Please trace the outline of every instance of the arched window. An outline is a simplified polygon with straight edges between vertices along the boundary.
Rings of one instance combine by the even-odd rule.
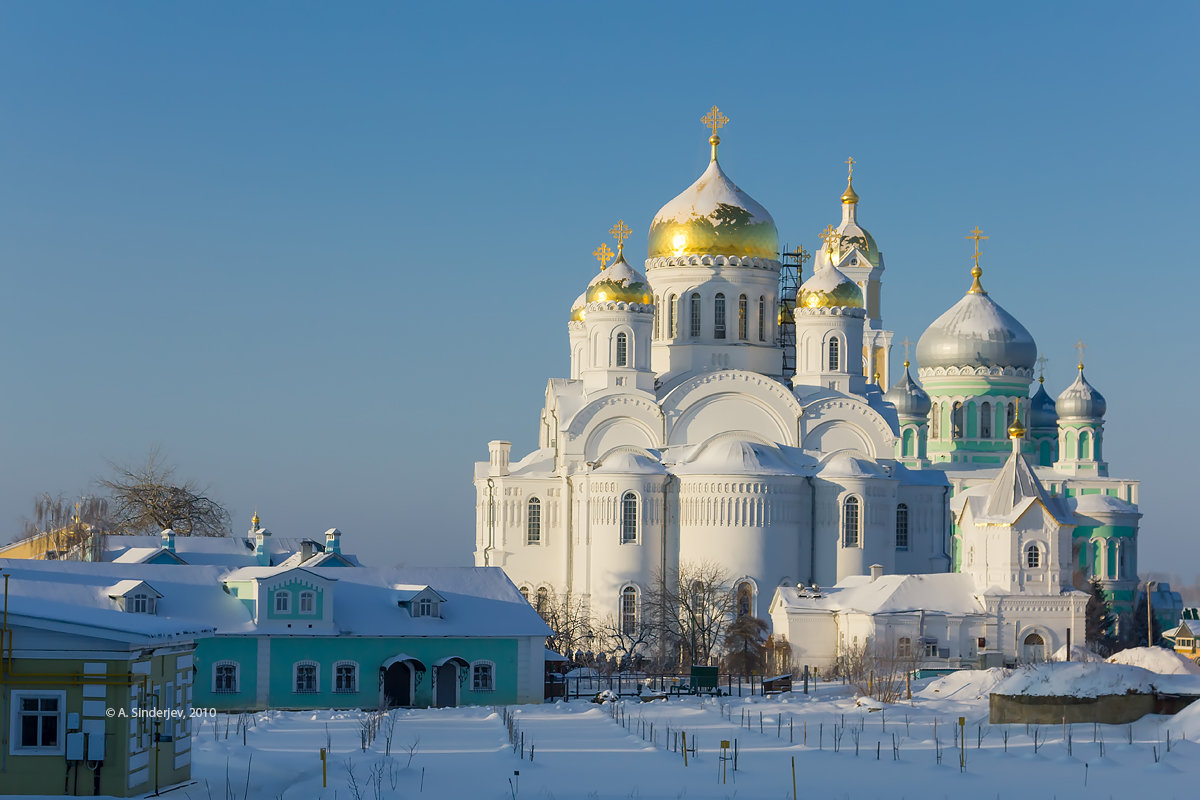
[[[343,660],[335,663],[334,668],[334,693],[356,693],[358,689],[358,666],[356,662]]]
[[[896,528],[895,545],[897,550],[908,550],[909,546],[909,524],[908,509],[906,504],[902,503],[897,505],[896,518]]]
[[[990,403],[985,401],[980,405],[980,438],[984,439],[988,439],[992,438],[992,408]]]
[[[742,617],[751,615],[753,608],[753,587],[751,583],[747,581],[742,581],[738,586],[736,592],[736,617]]]
[[[840,341],[835,336],[829,339],[828,348],[828,370],[835,371],[839,370],[841,361],[840,356]]]
[[[842,522],[843,534],[843,547],[859,547],[861,539],[860,532],[861,527],[860,502],[858,498],[851,496],[844,501]]]
[[[759,341],[765,341],[765,330],[766,308],[765,296],[760,296],[759,300],[758,317],[758,337]]]
[[[536,497],[529,498],[527,506],[527,545],[536,545],[541,543],[541,504],[540,499]]]
[[[723,293],[717,293],[714,300],[714,338],[718,339],[722,339],[726,338],[726,318],[725,297]]]
[[[626,332],[619,332],[616,337],[615,350],[615,366],[620,367],[628,366],[628,338]]]
[[[523,586],[518,589],[527,602],[530,600],[530,595],[531,591],[529,586]]]
[[[660,318],[661,298],[656,295],[653,300],[654,304],[653,317],[653,338],[657,341],[660,337]]]
[[[963,422],[964,412],[962,403],[957,401],[952,405],[951,420],[951,438],[957,440],[963,438]]]
[[[637,627],[637,590],[633,587],[627,587],[621,592],[620,607],[621,633],[625,635],[634,635]]]
[[[672,294],[667,298],[666,314],[667,312],[666,335],[674,339],[677,335],[676,314],[676,307],[677,299],[676,295]]]
[[[738,338],[744,340],[748,338],[748,302],[747,298],[744,294],[739,296],[738,311]]]
[[[621,502],[620,535],[620,544],[636,543],[637,539],[638,504],[636,495],[632,492],[626,492],[623,496]]]
[[[1089,432],[1084,430],[1079,433],[1079,457],[1082,459],[1091,459],[1092,455],[1091,450],[1091,438]]]
[[[274,607],[276,613],[290,613],[290,592],[283,590],[274,592]]]
[[[540,587],[536,593],[535,609],[539,614],[543,614],[547,611],[549,604],[549,593],[547,587]]]
[[[1026,547],[1025,559],[1026,567],[1030,569],[1035,569],[1041,567],[1041,555],[1040,548],[1035,544],[1031,544]]]
[[[929,439],[938,439],[940,435],[941,416],[940,411],[940,404],[934,403],[931,408],[930,417],[930,422]]]
[[[1044,661],[1046,651],[1044,639],[1038,633],[1030,633],[1025,638],[1023,642],[1023,657],[1025,661],[1031,662]]]
[[[1009,402],[1006,409],[1006,427],[1012,427],[1015,420],[1015,404]]]
[[[692,293],[690,300],[690,336],[697,339],[701,334],[701,297],[699,293]]]

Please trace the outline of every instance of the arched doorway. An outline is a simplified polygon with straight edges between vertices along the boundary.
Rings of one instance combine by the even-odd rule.
[[[1024,661],[1029,662],[1037,662],[1044,661],[1046,657],[1046,649],[1044,640],[1042,636],[1035,632],[1027,635],[1023,642],[1023,649],[1022,656]]]
[[[414,702],[415,687],[425,669],[420,661],[406,654],[400,654],[388,659],[381,667],[382,673],[382,705],[387,708],[412,706]]]
[[[469,664],[464,659],[454,656],[441,659],[434,664],[434,707],[453,707],[458,706],[461,686]]]

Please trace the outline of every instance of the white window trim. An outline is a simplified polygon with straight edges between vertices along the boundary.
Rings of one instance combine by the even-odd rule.
[[[10,724],[9,728],[10,754],[16,756],[60,756],[65,753],[66,717],[66,692],[50,690],[25,690],[13,689],[9,695],[10,713]],[[42,698],[52,697],[58,700],[58,709],[57,744],[53,747],[23,747],[19,746],[20,726],[20,700],[31,697]]]
[[[622,586],[618,595],[618,623],[620,632],[624,635],[636,635],[637,628],[641,621],[641,591],[637,585],[630,583]],[[632,630],[625,631],[625,596],[632,589],[634,606],[633,611],[633,623]]]
[[[240,662],[227,659],[215,662],[212,666],[211,683],[213,694],[235,694],[240,692]],[[217,679],[218,669],[224,666],[232,666],[234,669],[233,689],[219,689]]]
[[[634,490],[625,490],[620,496],[618,508],[618,544],[623,545],[637,545],[641,543],[642,496]],[[632,495],[634,500],[634,515],[633,538],[625,540],[624,515],[625,500],[628,495]]]
[[[471,690],[474,692],[496,692],[497,674],[495,662],[485,659],[483,660],[477,660],[472,662],[470,671],[471,683]],[[490,687],[481,689],[476,687],[475,682],[475,670],[477,666],[486,666],[490,667]]]
[[[301,660],[303,661],[294,662],[292,672],[292,694],[319,694],[321,690],[320,685],[320,678],[319,663],[311,660]],[[300,690],[298,687],[298,676],[300,667],[312,667],[314,676],[314,688],[311,690]]]
[[[316,592],[311,590],[299,591],[298,602],[298,613],[305,614],[316,614]],[[310,607],[307,611],[304,607],[306,597],[311,600]]]
[[[291,592],[283,589],[277,589],[272,591],[272,607],[275,614],[291,614]],[[279,602],[280,598],[284,598],[284,608],[279,608]]]
[[[350,660],[338,660],[333,665],[331,675],[331,685],[335,694],[353,694],[358,693],[360,685],[361,675],[361,670],[357,661]],[[352,688],[347,689],[343,688],[338,688],[337,675],[339,667],[345,666],[350,666],[354,668],[354,680]]]

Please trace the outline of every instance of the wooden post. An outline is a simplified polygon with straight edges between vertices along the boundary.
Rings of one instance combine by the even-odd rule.
[[[323,788],[327,788],[327,755],[326,748],[320,748],[320,759],[322,763],[322,774]]]
[[[682,737],[684,760],[685,767],[688,766],[688,755],[687,746],[686,731],[683,731],[681,735]]]
[[[797,800],[797,792],[795,770],[795,759],[792,755],[791,760],[792,775],[793,789],[793,800]]]

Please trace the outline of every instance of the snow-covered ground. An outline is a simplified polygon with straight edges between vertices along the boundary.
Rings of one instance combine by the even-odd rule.
[[[793,757],[799,798],[938,798],[971,797],[1011,799],[1154,796],[1155,800],[1196,797],[1200,776],[1200,703],[1173,717],[1150,716],[1130,726],[989,726],[987,694],[1008,676],[1001,670],[959,673],[914,685],[913,700],[890,706],[860,702],[841,684],[820,684],[813,693],[767,698],[676,698],[645,703],[632,699],[599,706],[583,701],[511,708],[518,745],[511,745],[504,709],[397,710],[389,757],[386,720],[365,753],[361,747],[363,714],[342,712],[258,713],[249,725],[243,747],[236,716],[203,723],[196,738],[193,775],[197,782],[167,795],[192,798],[413,798],[422,797],[567,799],[649,798],[791,798]],[[964,718],[966,768],[960,769],[955,730],[959,716]],[[721,739],[737,743],[737,763],[720,761]],[[322,788],[319,749],[330,744],[327,787]],[[684,732],[696,751],[686,764],[676,745]]]

